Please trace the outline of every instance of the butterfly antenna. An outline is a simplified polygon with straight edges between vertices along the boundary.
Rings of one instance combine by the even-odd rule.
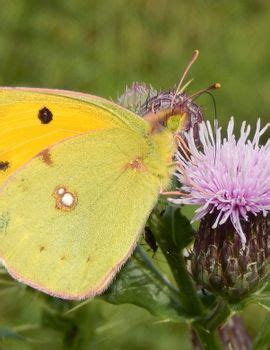
[[[208,94],[211,98],[213,103],[214,111],[214,139],[215,143],[216,143],[216,139],[218,124],[217,111],[216,102],[213,94],[209,91],[218,89],[222,86],[221,85],[220,83],[217,83],[213,84],[205,89],[203,89],[192,95],[190,97],[192,100],[193,101],[199,97],[203,94]],[[216,159],[216,144],[214,146],[214,162]]]
[[[210,92],[209,91],[218,89],[222,86],[221,85],[220,83],[215,83],[210,86],[204,89],[200,90],[197,92],[189,96],[193,101],[203,94],[206,93]]]
[[[213,103],[214,111],[214,123],[216,126],[218,118],[217,115],[217,108],[215,98],[213,94],[211,92],[207,91],[204,93],[206,93],[210,96]]]
[[[197,59],[199,55],[199,51],[197,50],[196,49],[193,53],[191,58],[186,68],[183,73],[178,85],[176,89],[175,93],[171,102],[171,108],[173,105],[176,97],[181,91],[181,89],[183,82],[191,68],[194,63]]]
[[[211,92],[207,91],[204,93],[206,93],[210,96],[213,103],[214,111],[214,143],[215,141],[214,150],[214,163],[216,160],[216,147],[217,133],[218,123],[217,108],[215,98]]]

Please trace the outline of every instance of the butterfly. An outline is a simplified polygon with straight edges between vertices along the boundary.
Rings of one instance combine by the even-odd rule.
[[[54,296],[66,299],[81,299],[99,294],[105,289],[132,252],[149,215],[158,198],[160,189],[168,186],[173,170],[172,161],[175,145],[172,134],[168,129],[154,130],[149,122],[127,110],[107,100],[94,96],[66,91],[22,88],[1,88],[0,93],[0,256],[2,262],[13,277],[24,283]]]
[[[144,228],[149,215],[157,201],[161,190],[169,187],[175,168],[173,160],[177,145],[175,138],[175,131],[182,127],[186,113],[174,112],[174,108],[151,112],[144,118],[108,100],[89,94],[60,90],[25,88],[0,88],[0,260],[14,278],[30,286],[53,296],[65,299],[82,299],[101,294],[108,286],[122,266],[132,253]],[[165,122],[174,117],[173,128],[167,127]]]

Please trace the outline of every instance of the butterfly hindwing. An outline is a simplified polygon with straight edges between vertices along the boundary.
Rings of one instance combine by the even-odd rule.
[[[41,157],[36,157],[7,181],[0,194],[0,255],[10,273],[17,279],[55,296],[71,299],[78,299],[99,294],[108,284],[132,251],[145,222],[156,200],[160,186],[160,179],[147,167],[147,162],[161,161],[150,151],[155,145],[149,145],[149,141],[133,132],[117,128],[113,128],[95,133],[85,134],[62,142],[49,150],[50,165]],[[63,193],[68,193],[74,201],[61,202]]]

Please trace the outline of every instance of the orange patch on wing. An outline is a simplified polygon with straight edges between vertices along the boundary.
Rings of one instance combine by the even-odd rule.
[[[53,162],[51,156],[51,155],[48,149],[45,150],[41,152],[40,153],[39,155],[44,163],[50,166],[54,163]]]
[[[137,158],[132,161],[128,163],[126,167],[129,168],[136,170],[140,172],[145,172],[147,171],[147,167],[145,165],[141,160],[140,158]]]

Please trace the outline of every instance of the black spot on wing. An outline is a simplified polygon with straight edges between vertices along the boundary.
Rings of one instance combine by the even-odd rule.
[[[10,165],[8,161],[0,161],[0,171],[5,171],[9,168],[9,164]]]
[[[50,123],[53,119],[53,115],[51,111],[46,107],[45,107],[41,109],[40,109],[38,113],[38,117],[42,124],[46,124]]]

